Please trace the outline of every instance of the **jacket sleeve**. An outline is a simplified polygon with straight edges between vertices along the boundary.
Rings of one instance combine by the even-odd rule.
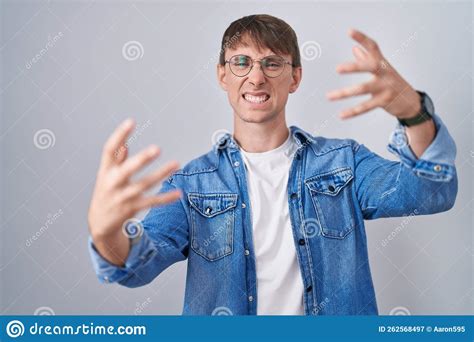
[[[354,147],[356,194],[365,219],[374,219],[382,217],[392,217],[408,215],[426,215],[446,211],[453,207],[457,193],[457,177],[455,165],[456,146],[446,127],[438,116],[434,115],[433,119],[436,127],[436,135],[433,141],[418,159],[411,150],[404,127],[398,124],[390,139],[388,150],[398,156],[401,161],[391,161],[383,158],[372,152],[364,146],[356,143]]]
[[[149,283],[168,267],[174,263],[186,259],[188,252],[188,226],[187,217],[182,202],[179,200],[168,205],[152,208],[141,222],[144,231],[139,241],[131,246],[125,265],[122,267],[111,264],[99,254],[90,236],[88,242],[89,251],[96,274],[101,283],[112,283],[116,282],[127,287],[139,287]],[[159,193],[167,192],[176,188],[170,179],[163,183]]]

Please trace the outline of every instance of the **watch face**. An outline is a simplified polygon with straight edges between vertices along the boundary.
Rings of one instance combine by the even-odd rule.
[[[425,110],[428,114],[433,115],[434,113],[434,105],[431,99],[428,95],[424,94],[423,95],[423,102],[424,112]]]

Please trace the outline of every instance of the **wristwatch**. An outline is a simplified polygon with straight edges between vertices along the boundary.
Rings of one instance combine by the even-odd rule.
[[[403,126],[409,127],[417,125],[429,120],[433,117],[434,113],[434,106],[432,101],[430,97],[426,93],[419,91],[416,92],[420,95],[421,109],[420,111],[415,117],[407,119],[398,119],[399,123]]]

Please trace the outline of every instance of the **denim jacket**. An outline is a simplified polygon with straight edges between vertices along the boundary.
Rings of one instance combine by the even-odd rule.
[[[301,277],[304,285],[303,302],[305,315],[368,315],[379,314],[369,264],[366,233],[363,220],[408,215],[425,215],[449,210],[454,204],[457,192],[457,177],[454,163],[456,151],[455,143],[439,117],[435,114],[436,137],[418,160],[408,145],[404,128],[398,124],[390,139],[388,149],[399,157],[400,161],[391,161],[378,156],[363,145],[349,139],[330,139],[312,135],[292,125],[290,131],[298,146],[291,165],[288,183],[288,206]],[[210,315],[222,312],[237,315],[256,315],[258,302],[257,293],[256,266],[252,236],[251,208],[247,186],[245,167],[238,146],[229,133],[218,141],[210,152],[190,162],[164,182],[160,192],[166,192],[179,187],[183,193],[181,199],[165,206],[152,208],[142,221],[144,233],[138,243],[133,244],[123,267],[112,265],[100,256],[89,236],[89,249],[94,267],[100,282],[117,283],[132,288],[148,284],[173,263],[188,259],[183,315]]]

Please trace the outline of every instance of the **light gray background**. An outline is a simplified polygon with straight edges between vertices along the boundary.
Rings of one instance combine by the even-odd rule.
[[[124,2],[88,1],[75,2],[3,1],[1,8],[1,84],[2,108],[0,133],[1,159],[1,314],[57,313],[63,314],[180,314],[183,302],[186,262],[175,264],[148,286],[132,290],[116,285],[100,285],[93,272],[86,246],[87,232],[87,212],[102,146],[106,138],[120,121],[131,116],[144,127],[131,144],[132,154],[154,142],[164,149],[163,158],[145,170],[151,170],[172,157],[183,163],[210,150],[212,133],[221,128],[232,129],[232,113],[225,94],[218,86],[215,76],[215,64],[222,34],[232,20],[248,14],[267,13],[283,18],[296,30],[300,43],[317,42],[321,48],[316,57],[303,59],[303,79],[300,89],[291,96],[287,107],[288,121],[318,135],[354,138],[381,155],[393,159],[385,148],[396,120],[381,109],[344,123],[335,114],[359,100],[330,103],[323,97],[326,91],[368,79],[370,75],[340,76],[335,71],[336,64],[352,59],[351,42],[346,33],[349,27],[359,28],[376,39],[385,55],[411,84],[428,92],[456,141],[458,150],[459,193],[455,207],[447,213],[411,219],[395,218],[367,222],[370,259],[380,313],[443,314],[471,314],[474,294],[472,283],[472,173],[474,160],[472,142],[472,6],[470,2],[437,3],[305,2]],[[143,47],[143,56],[135,61],[125,59],[121,48],[129,41],[139,41]],[[49,128],[52,140],[34,141],[35,132]],[[403,228],[386,247],[381,241],[398,228]],[[61,37],[45,53],[40,51],[61,32]],[[41,230],[39,237],[29,247],[26,241]],[[49,216],[60,215],[45,229]],[[28,64],[38,53],[41,57],[28,68]]]

